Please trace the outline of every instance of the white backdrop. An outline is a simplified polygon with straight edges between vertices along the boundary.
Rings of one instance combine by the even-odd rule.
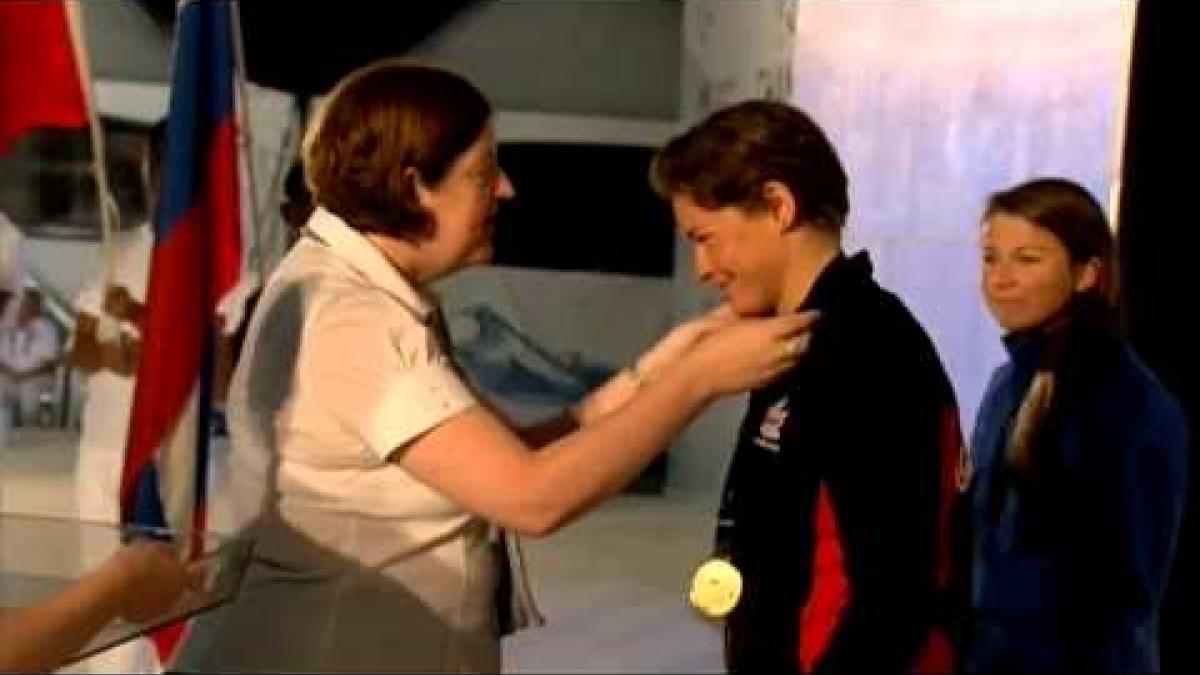
[[[872,253],[880,280],[903,297],[932,335],[956,385],[966,430],[971,428],[974,412],[992,369],[1004,359],[998,331],[986,313],[977,288],[979,216],[988,194],[1038,175],[1059,175],[1079,181],[1105,202],[1117,172],[1115,161],[1134,3],[1113,1],[1043,0],[1037,3],[989,2],[822,3],[802,2],[797,5],[792,101],[816,117],[839,150],[851,179],[851,216],[846,248],[866,247]]]

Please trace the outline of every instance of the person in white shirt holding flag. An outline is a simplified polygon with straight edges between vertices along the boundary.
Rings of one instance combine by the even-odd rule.
[[[141,345],[141,316],[145,300],[154,235],[148,220],[155,200],[165,125],[161,122],[150,130],[144,146],[142,172],[145,200],[136,225],[117,230],[101,250],[76,300],[77,318],[70,357],[72,365],[82,373],[84,399],[76,471],[76,498],[79,519],[116,525],[120,522],[120,484]],[[160,669],[152,646],[144,639],[101,653],[76,667],[84,672],[155,672]],[[86,528],[80,540],[84,566],[93,567],[113,552],[112,538]]]

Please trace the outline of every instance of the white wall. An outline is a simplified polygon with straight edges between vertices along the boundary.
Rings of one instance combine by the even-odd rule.
[[[412,52],[418,55],[457,69],[473,80],[499,108],[543,112],[644,117],[674,119],[678,108],[681,5],[676,1],[573,0],[566,2],[548,2],[544,0],[505,0],[484,2],[466,10]]]
[[[145,82],[165,82],[169,79],[170,65],[171,36],[160,29],[151,17],[131,0],[99,1],[79,1],[82,12],[83,26],[92,73],[95,78]]]

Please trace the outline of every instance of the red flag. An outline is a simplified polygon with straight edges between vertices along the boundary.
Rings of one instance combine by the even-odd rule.
[[[31,129],[48,126],[73,128],[88,126],[88,114],[74,54],[65,5],[61,0],[0,1],[0,154],[6,153],[17,138]]]

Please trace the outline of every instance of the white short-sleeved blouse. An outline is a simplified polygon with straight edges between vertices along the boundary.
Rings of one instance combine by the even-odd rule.
[[[255,558],[236,603],[197,619],[176,670],[298,671],[399,670],[495,671],[500,667],[494,608],[495,558],[485,523],[418,480],[387,457],[417,437],[477,403],[452,366],[437,329],[436,305],[405,280],[370,242],[331,213],[319,208],[308,222],[308,231],[273,273],[255,313],[227,401],[233,447],[216,499],[231,499],[238,523],[255,535]]]

